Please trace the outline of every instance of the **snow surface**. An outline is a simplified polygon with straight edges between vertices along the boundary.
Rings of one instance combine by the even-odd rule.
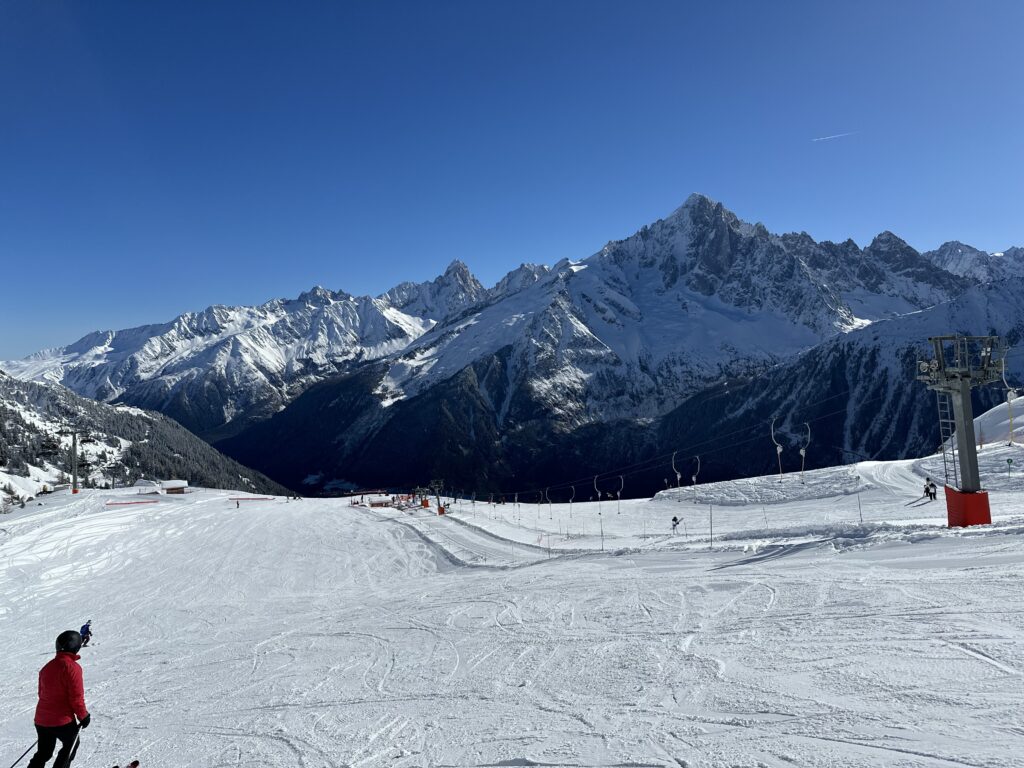
[[[0,659],[0,755],[14,759],[31,743],[36,677],[58,632],[92,619],[96,635],[82,659],[93,726],[83,734],[79,763],[104,766],[136,757],[151,766],[1022,766],[1021,674],[1024,669],[1024,476],[1005,474],[1004,454],[1024,449],[993,443],[982,450],[982,473],[992,492],[994,525],[961,531],[945,529],[943,504],[917,502],[927,462],[868,463],[813,472],[704,486],[668,491],[653,499],[566,505],[456,503],[444,518],[422,509],[366,509],[342,499],[245,501],[228,491],[199,490],[181,497],[139,495],[136,489],[53,495],[0,519],[0,623],[6,643]],[[688,525],[672,537],[667,522],[675,513]]]

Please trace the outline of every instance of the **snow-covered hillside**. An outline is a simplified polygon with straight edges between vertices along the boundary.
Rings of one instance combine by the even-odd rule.
[[[915,502],[924,474],[912,462],[870,463],[775,479],[699,487],[696,504],[688,488],[650,500],[546,505],[456,502],[444,518],[422,509],[367,509],[337,498],[288,502],[215,491],[140,501],[130,490],[53,496],[5,518],[0,535],[0,612],[6,647],[0,658],[0,754],[12,761],[32,743],[37,669],[48,659],[56,633],[91,618],[96,639],[81,655],[92,726],[82,734],[79,763],[111,766],[139,758],[143,765],[401,768],[415,766],[671,766],[675,768],[1022,766],[1019,706],[1024,657],[1020,571],[1024,563],[1024,474],[996,483],[987,454],[1021,448],[985,447],[984,482],[992,488],[993,526],[960,531],[945,529],[942,504]],[[684,520],[673,535],[670,517]]]
[[[71,482],[71,429],[79,433],[78,462],[80,484],[86,488],[130,484],[141,477],[185,479],[201,485],[217,485],[280,492],[284,489],[264,476],[232,461],[168,418],[130,406],[113,406],[88,400],[59,385],[19,381],[0,373],[0,502],[18,503]]]

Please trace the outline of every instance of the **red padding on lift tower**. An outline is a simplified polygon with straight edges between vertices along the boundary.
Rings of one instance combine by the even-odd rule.
[[[962,527],[991,524],[991,517],[988,494],[984,491],[968,493],[960,491],[945,485],[945,492],[947,505],[948,527]]]

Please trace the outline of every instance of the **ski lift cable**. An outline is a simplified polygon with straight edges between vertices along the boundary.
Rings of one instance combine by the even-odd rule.
[[[597,473],[596,478],[613,477],[625,470],[633,470],[637,468],[648,469],[657,464],[662,462],[671,455],[670,451],[642,461]],[[751,425],[702,441],[680,449],[674,452],[683,452],[717,442],[724,438],[740,434],[760,427],[756,425]],[[573,483],[583,483],[591,480],[595,475],[589,474],[571,481],[549,487],[555,489],[567,488]],[[713,451],[704,451],[708,454]],[[836,413],[846,412],[844,410]]]
[[[737,441],[722,447],[705,452],[711,454],[732,450],[735,446],[748,444],[764,439],[758,435],[745,440]],[[629,471],[621,473],[623,477],[629,477],[649,471],[657,464],[650,466],[645,466]],[[557,485],[555,486],[550,486],[551,489],[568,488],[570,485]],[[594,488],[598,494],[605,493],[598,488]],[[594,476],[595,481],[602,476]],[[606,495],[611,496],[610,491]]]
[[[715,437],[694,443],[672,452],[674,453],[687,452],[738,434],[760,428],[756,425],[748,425],[748,426],[720,434]],[[650,459],[600,473],[598,477],[611,476],[624,469],[628,470],[643,465],[660,462],[671,454],[667,452]],[[849,394],[851,390],[844,391],[816,401],[809,403],[801,409],[794,411],[797,415],[812,407]],[[810,421],[815,421],[844,412],[848,409],[844,408],[827,414],[814,416]],[[862,402],[866,404],[885,398],[884,394]],[[589,479],[590,475],[578,479],[579,482]],[[564,484],[556,487],[565,487]],[[712,451],[704,451],[705,454]]]
[[[664,453],[647,460],[579,479],[573,482],[580,482],[593,477],[595,482],[599,478],[625,472],[626,476],[630,476],[648,471],[672,454]],[[704,450],[702,455],[709,455],[732,449],[737,446],[747,444],[762,439],[758,434],[744,440],[734,441],[727,445]],[[754,429],[759,431],[761,427],[757,424],[753,424],[747,427],[725,433],[719,437],[694,444],[689,448],[702,446]],[[847,412],[847,407],[813,417],[809,421],[814,422]],[[884,399],[887,395],[883,394],[861,402],[867,404]],[[569,487],[571,483],[564,483],[548,487],[556,490]],[[688,448],[682,448],[675,451],[677,453]]]
[[[732,431],[720,434],[715,437],[704,440],[673,451],[674,454],[700,448],[706,445],[715,443],[725,438],[743,433],[760,427],[752,424]],[[671,454],[667,452],[646,460],[600,473],[598,477],[615,476],[620,470],[630,470],[637,467],[660,462]],[[799,413],[806,409],[829,401],[842,396],[849,394],[850,390],[845,391],[808,403],[805,407],[794,412]],[[809,420],[815,421],[848,411],[844,408],[825,414],[820,414]],[[884,399],[885,395],[880,395],[862,402],[866,404],[880,399]],[[589,477],[579,478],[578,482],[589,479]],[[551,486],[556,488],[565,487],[565,483],[560,486]],[[713,451],[704,451],[705,454]]]
[[[672,453],[687,452],[696,448],[700,448],[743,433],[763,429],[762,422],[756,423],[686,446],[654,456],[649,459],[573,480],[573,481],[547,486],[553,490],[567,489],[573,484],[593,479],[595,487],[598,479],[623,474],[627,477],[651,470],[658,464],[671,457]],[[731,442],[726,445],[702,450],[700,454],[706,456],[729,450],[764,438],[759,435],[755,435],[746,439]],[[847,412],[848,407],[842,408],[809,418],[805,425]],[[862,406],[884,399],[890,395],[886,393],[861,401]],[[807,404],[805,409],[833,399],[839,395],[834,395],[827,398]],[[535,492],[540,489],[534,489],[520,492]]]

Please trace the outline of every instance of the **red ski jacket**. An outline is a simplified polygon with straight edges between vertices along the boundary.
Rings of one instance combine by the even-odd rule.
[[[80,721],[88,715],[84,698],[84,688],[82,670],[77,661],[81,657],[72,653],[61,651],[40,670],[38,688],[39,698],[34,721],[36,725],[47,727],[62,726],[74,721],[75,717]]]

